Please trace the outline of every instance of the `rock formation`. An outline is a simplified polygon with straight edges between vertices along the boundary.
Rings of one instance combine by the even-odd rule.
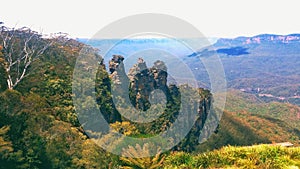
[[[112,59],[109,64],[110,77],[112,81],[112,86],[118,86],[111,90],[117,90],[114,94],[123,97],[129,96],[131,104],[134,108],[138,110],[147,111],[151,106],[151,96],[153,91],[159,90],[160,94],[164,93],[164,98],[168,102],[164,104],[168,105],[166,108],[165,114],[152,124],[154,125],[162,126],[157,130],[162,130],[158,132],[160,132],[167,129],[178,117],[177,116],[180,108],[181,100],[181,95],[179,87],[174,84],[168,85],[167,82],[168,77],[167,68],[164,62],[160,61],[156,61],[152,67],[148,68],[145,62],[142,58],[139,58],[136,64],[129,70],[128,75],[126,75],[123,63],[124,58],[119,55],[114,55]],[[187,137],[192,138],[196,146],[198,141],[198,136],[204,124],[210,109],[211,99],[210,95],[203,98],[195,99],[200,101],[193,102],[191,106],[185,106],[188,115],[180,120],[182,126],[191,125],[190,122],[195,119],[190,120],[190,113],[196,110],[198,112],[196,121],[192,129],[189,133]],[[174,147],[179,149],[186,147],[193,148],[184,144],[187,144],[183,142],[178,146],[182,148]],[[202,89],[198,90],[187,86],[191,91],[189,92],[195,92],[199,91],[201,93]],[[155,98],[156,103],[160,103],[160,98]],[[192,141],[188,138],[189,142]]]
[[[139,58],[137,64],[136,64],[129,70],[128,77],[130,81],[130,85],[129,89],[132,95],[131,96],[132,103],[134,104],[136,108],[144,111],[148,109],[151,105],[149,101],[149,98],[151,94],[151,92],[158,89],[165,93],[165,95],[168,95],[169,91],[168,92],[167,81],[167,69],[163,61],[157,61],[155,62],[153,67],[149,68],[147,68],[147,66],[145,62],[142,58]]]

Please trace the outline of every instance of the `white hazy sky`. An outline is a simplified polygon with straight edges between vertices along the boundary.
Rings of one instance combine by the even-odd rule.
[[[160,13],[175,16],[184,20],[197,27],[205,36],[212,37],[226,37],[249,36],[265,33],[283,34],[300,33],[300,10],[299,1],[295,0],[275,0],[271,1],[265,0],[174,0],[152,0],[148,1],[144,0],[87,0],[83,1],[53,0],[19,0],[0,0],[0,21],[4,22],[6,26],[12,26],[17,25],[17,27],[26,26],[38,31],[42,29],[44,33],[66,32],[73,37],[83,37],[87,38],[91,37],[102,28],[112,22],[127,16],[144,13]]]

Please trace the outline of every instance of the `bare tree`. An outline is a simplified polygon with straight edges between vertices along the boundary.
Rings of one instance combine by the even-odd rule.
[[[9,28],[5,26],[0,26],[0,65],[2,65],[5,71],[5,76],[7,83],[8,89],[14,89],[24,78],[28,73],[28,69],[32,62],[44,53],[46,49],[50,47],[53,42],[53,40],[43,38],[42,35],[37,32],[31,30],[30,28],[24,27],[16,29],[17,28]]]

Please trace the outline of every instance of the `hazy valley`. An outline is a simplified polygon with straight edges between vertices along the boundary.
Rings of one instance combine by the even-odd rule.
[[[298,147],[300,138],[299,122],[300,116],[300,61],[299,57],[300,47],[300,35],[294,34],[285,36],[277,35],[260,35],[253,37],[241,37],[233,39],[202,39],[203,43],[199,44],[193,39],[125,39],[115,45],[120,40],[75,40],[59,34],[52,38],[46,38],[28,28],[13,29],[2,27],[0,42],[0,168],[172,168],[219,168],[228,167],[243,168],[247,167],[268,168],[300,167],[300,151]],[[223,65],[227,86],[227,99],[224,111],[212,107],[216,99],[211,91],[210,79],[201,59],[218,56]],[[156,139],[156,135],[169,130],[178,130],[165,139]],[[153,144],[136,144],[133,140],[153,138]],[[285,148],[274,144],[281,142],[291,142],[295,148]],[[182,46],[184,41],[199,47],[195,50]],[[116,152],[125,155],[138,155],[142,158],[123,157],[114,153]],[[199,88],[192,85],[185,85],[194,77]],[[173,143],[178,143],[163,153],[162,148]],[[199,139],[201,134],[209,137],[200,145]],[[180,141],[173,138],[183,133],[184,137]],[[89,114],[79,113],[83,111],[90,112],[95,109],[99,112]],[[99,122],[100,112],[107,124]],[[212,125],[209,131],[205,125],[207,121]],[[131,121],[127,115],[133,115],[135,121]],[[186,126],[190,127],[187,133],[183,130]],[[88,79],[95,72],[94,80]],[[103,149],[98,143],[106,143]],[[177,128],[171,128],[178,121]],[[260,146],[250,146],[256,144],[267,144]],[[149,120],[140,124],[141,119]],[[186,114],[181,116],[182,108]],[[76,75],[81,78],[73,80]],[[152,91],[160,91],[153,95]]]

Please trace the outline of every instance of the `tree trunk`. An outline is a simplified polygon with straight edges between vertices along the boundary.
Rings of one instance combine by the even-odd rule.
[[[8,68],[6,68],[7,84],[8,89],[12,90],[13,88],[13,84],[12,79],[10,75],[10,69]]]
[[[8,79],[7,80],[8,89],[12,90],[13,88],[12,82]]]
[[[13,90],[25,77],[27,72],[27,69],[35,59],[44,54],[45,50],[54,43],[54,41],[45,39],[42,38],[42,35],[25,27],[17,29],[13,28],[9,28],[2,26],[0,29],[0,34],[1,60],[2,60],[0,64],[5,68],[6,74],[7,88]]]

